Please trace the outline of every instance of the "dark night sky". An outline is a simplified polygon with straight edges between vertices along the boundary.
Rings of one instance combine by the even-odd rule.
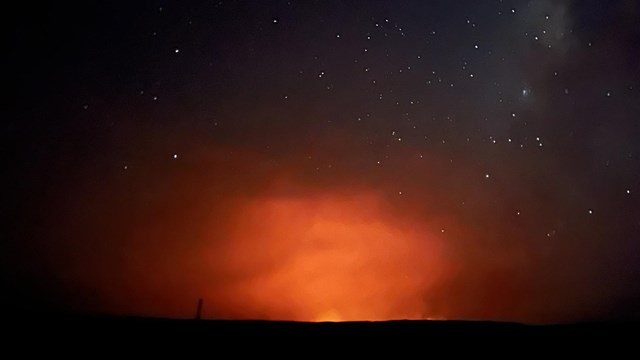
[[[10,87],[9,110],[0,125],[4,150],[3,196],[6,240],[2,244],[2,301],[11,307],[166,316],[191,316],[197,297],[204,297],[207,317],[316,320],[321,319],[454,318],[549,322],[638,317],[640,305],[640,2],[631,0],[343,1],[164,1],[59,3],[24,6],[8,13],[9,54],[5,61]]]

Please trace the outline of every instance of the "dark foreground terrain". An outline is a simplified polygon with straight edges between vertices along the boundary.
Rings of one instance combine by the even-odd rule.
[[[613,352],[626,348],[637,349],[637,344],[640,340],[640,323],[634,322],[593,323],[558,325],[526,325],[514,323],[459,321],[399,321],[377,322],[310,323],[266,321],[179,320],[165,319],[126,317],[75,316],[48,316],[19,319],[13,318],[3,323],[4,331],[9,330],[3,339],[10,345],[29,343],[28,350],[34,350],[41,346],[47,349],[76,349],[84,348],[105,350],[141,348],[158,351],[166,347],[188,349],[193,352],[201,349],[230,349],[236,353],[282,349],[294,350],[300,346],[313,352],[354,347],[360,351],[375,352],[379,349],[407,349],[406,344],[422,349],[436,349],[456,352],[508,350],[514,348],[527,352],[548,348],[562,347],[571,351],[583,351],[593,346],[604,347]]]

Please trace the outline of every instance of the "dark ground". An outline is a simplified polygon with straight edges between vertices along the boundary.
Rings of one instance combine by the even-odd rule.
[[[39,353],[44,349],[48,351],[129,351],[133,349],[163,352],[167,349],[192,351],[229,350],[236,354],[271,353],[281,355],[283,350],[287,352],[311,351],[311,355],[321,352],[354,349],[359,353],[416,349],[430,349],[448,353],[489,353],[518,351],[517,358],[548,349],[568,351],[567,356],[596,347],[604,350],[607,357],[614,354],[627,354],[630,348],[635,353],[640,333],[640,322],[592,323],[557,325],[528,325],[513,323],[461,321],[399,321],[377,322],[313,323],[258,321],[180,320],[148,318],[63,315],[20,318],[12,317],[2,323],[6,335],[2,338],[10,345],[19,345],[23,350]]]

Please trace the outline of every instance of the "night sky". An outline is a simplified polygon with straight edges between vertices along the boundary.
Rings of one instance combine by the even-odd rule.
[[[204,318],[309,320],[486,319],[537,323],[638,318],[640,306],[640,2],[631,0],[295,1],[267,1],[95,1],[22,5],[6,14],[9,52],[5,59],[9,96],[8,113],[2,119],[4,232],[1,250],[3,311],[64,311],[192,318],[198,298],[204,298]]]

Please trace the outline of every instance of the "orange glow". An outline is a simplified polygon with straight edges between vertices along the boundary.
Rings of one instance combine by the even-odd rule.
[[[216,276],[208,297],[215,313],[207,314],[212,317],[239,319],[273,319],[307,321],[334,321],[412,319],[423,319],[429,317],[426,304],[427,291],[443,271],[445,266],[440,245],[435,233],[395,217],[374,195],[333,195],[321,197],[304,196],[300,197],[267,196],[251,202],[239,212],[228,239],[214,244],[208,251],[208,262]]]

